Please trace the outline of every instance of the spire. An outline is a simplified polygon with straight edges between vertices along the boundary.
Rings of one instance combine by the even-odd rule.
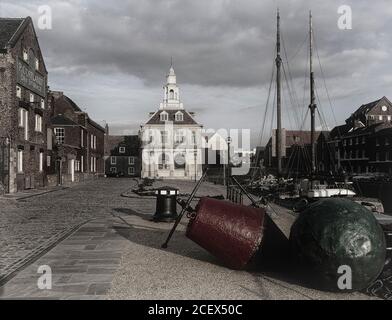
[[[168,75],[167,76],[167,84],[176,84],[176,76],[173,65],[173,57],[171,57],[171,63]]]

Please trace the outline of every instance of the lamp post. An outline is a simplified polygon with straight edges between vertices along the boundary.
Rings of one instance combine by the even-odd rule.
[[[232,142],[232,138],[229,136],[228,136],[226,141],[227,143],[227,174],[226,181],[227,197],[229,193],[230,178],[231,176],[230,165],[230,143]]]

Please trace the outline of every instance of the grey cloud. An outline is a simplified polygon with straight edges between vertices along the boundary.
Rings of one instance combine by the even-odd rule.
[[[390,83],[391,38],[389,34],[389,26],[392,21],[392,11],[389,0],[368,1],[364,0],[329,1],[315,0],[276,1],[228,0],[162,0],[127,0],[109,1],[77,0],[67,1],[53,0],[48,3],[53,9],[53,30],[47,31],[37,30],[48,67],[51,87],[65,91],[86,107],[97,119],[112,122],[119,132],[146,120],[148,112],[156,110],[161,98],[161,89],[172,55],[186,108],[196,111],[204,126],[215,127],[229,126],[254,128],[257,134],[261,124],[274,55],[276,21],[275,12],[278,4],[281,11],[284,44],[289,58],[293,85],[296,89],[300,104],[306,107],[308,100],[304,85],[304,78],[307,68],[307,47],[308,9],[313,9],[316,43],[337,117],[340,122],[359,105],[389,93]],[[16,16],[30,15],[37,19],[37,6],[42,4],[40,0],[18,1],[4,0],[0,2],[1,15]],[[343,4],[351,5],[353,12],[353,30],[342,31],[337,28],[337,7]],[[315,63],[316,79],[322,105],[326,106],[325,114],[329,109],[326,94],[322,92],[323,82],[316,59]],[[328,118],[333,127],[332,115],[328,114]],[[119,122],[126,117],[133,120]]]

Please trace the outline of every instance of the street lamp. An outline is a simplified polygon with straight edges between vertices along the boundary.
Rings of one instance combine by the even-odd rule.
[[[228,150],[227,157],[227,171],[226,184],[226,188],[227,194],[226,198],[228,198],[229,194],[229,189],[231,173],[230,168],[230,144],[232,141],[231,137],[229,135],[226,140],[227,144],[227,152]]]
[[[229,136],[226,141],[227,141],[228,154],[227,155],[227,164],[228,168],[227,171],[228,169],[227,178],[227,184],[229,184],[229,180],[231,175],[230,160],[231,156],[230,158],[230,145],[232,141],[232,138]]]

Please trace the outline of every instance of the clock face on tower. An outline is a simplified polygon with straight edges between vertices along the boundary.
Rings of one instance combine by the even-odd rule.
[[[382,106],[381,108],[383,112],[386,112],[388,110],[387,106]]]

